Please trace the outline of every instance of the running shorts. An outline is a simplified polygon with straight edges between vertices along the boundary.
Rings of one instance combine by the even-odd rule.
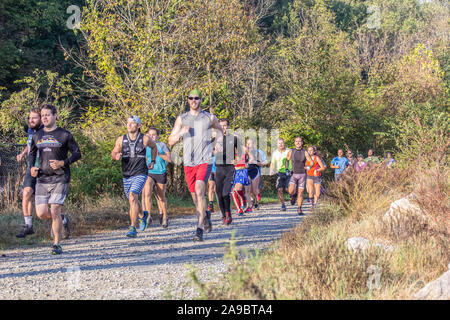
[[[306,173],[302,173],[298,174],[295,173],[291,176],[289,184],[293,184],[297,186],[297,188],[301,188],[303,189],[305,188],[306,178]]]
[[[251,180],[255,180],[259,175],[259,167],[255,165],[250,165],[248,169],[248,174]]]
[[[322,182],[322,177],[320,176],[311,176],[307,175],[307,180],[311,180],[315,183],[313,184],[321,184]]]
[[[129,198],[130,191],[131,192],[135,194],[140,195],[145,185],[147,179],[147,175],[136,175],[138,176],[134,176],[127,178],[123,178],[124,189],[125,195]]]
[[[234,184],[235,185],[238,183],[243,184],[241,185],[246,186],[250,185],[249,175],[248,174],[248,170],[246,169],[238,169],[235,171],[235,175]]]
[[[31,174],[30,169],[27,168],[24,179],[23,184],[23,188],[29,187],[30,188],[34,191],[36,186],[37,178],[31,176]]]
[[[202,181],[207,184],[207,181],[211,172],[212,166],[212,164],[210,164],[204,163],[193,167],[185,166],[184,167],[185,176],[188,187],[189,192],[191,193],[195,193],[195,184],[197,180]]]
[[[162,184],[166,184],[167,182],[167,173],[160,174],[156,174],[148,173],[148,177],[154,181],[155,183]]]
[[[290,177],[288,176],[284,173],[278,172],[277,174],[276,187],[277,189],[284,188],[284,189],[288,187]]]
[[[58,204],[63,205],[65,201],[68,191],[69,183],[51,183],[45,184],[37,182],[35,190],[35,205],[50,204]]]

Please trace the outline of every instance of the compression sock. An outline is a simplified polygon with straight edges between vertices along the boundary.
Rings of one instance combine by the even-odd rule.
[[[238,193],[242,200],[242,204],[245,208],[246,204],[246,200],[245,191],[243,190],[239,190]]]

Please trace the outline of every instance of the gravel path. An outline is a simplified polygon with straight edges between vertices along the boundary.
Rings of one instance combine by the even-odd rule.
[[[212,215],[213,229],[210,233],[204,233],[204,242],[196,242],[192,240],[196,226],[196,219],[193,215],[170,220],[168,229],[163,229],[156,220],[145,232],[140,232],[136,239],[125,238],[126,229],[71,239],[62,242],[63,254],[59,256],[52,256],[50,246],[14,249],[2,252],[0,259],[0,299],[186,299],[191,299],[196,296],[194,290],[189,284],[190,265],[194,265],[200,280],[204,281],[217,280],[226,269],[223,259],[225,248],[231,238],[232,230],[236,230],[237,243],[235,248],[252,250],[266,248],[283,233],[301,222],[302,218],[296,214],[296,206],[287,205],[287,212],[281,212],[278,204],[262,205],[258,211],[241,217],[233,215],[233,223],[229,226],[223,226],[218,211]],[[306,214],[311,210],[307,202],[303,207]]]

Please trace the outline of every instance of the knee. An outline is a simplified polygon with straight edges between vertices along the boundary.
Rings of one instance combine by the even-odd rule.
[[[31,198],[33,194],[33,193],[32,189],[28,188],[25,188],[23,191],[23,198],[28,200],[31,199]]]
[[[132,192],[130,192],[129,197],[129,203],[132,204],[137,203],[138,199],[138,195]]]

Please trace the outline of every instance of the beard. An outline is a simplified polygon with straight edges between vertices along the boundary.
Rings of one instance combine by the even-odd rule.
[[[38,130],[41,126],[42,125],[40,121],[34,124],[34,125],[30,123],[29,122],[29,127],[34,130]]]

